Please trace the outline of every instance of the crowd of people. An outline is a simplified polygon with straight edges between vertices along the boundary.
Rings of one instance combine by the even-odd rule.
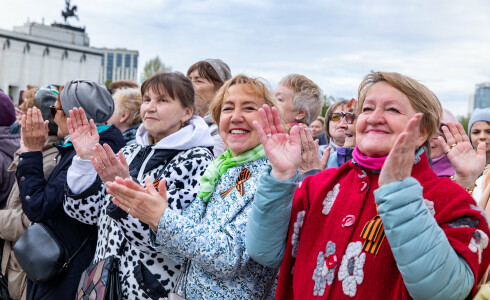
[[[61,85],[29,86],[18,108],[6,94],[0,91],[0,237],[3,242],[1,270],[10,299],[103,299],[84,290],[85,272],[93,265],[115,257],[121,299],[369,299],[490,299],[489,253],[490,175],[486,168],[490,161],[490,108],[474,110],[466,131],[429,88],[408,76],[393,72],[370,72],[360,84],[357,99],[335,101],[321,117],[324,99],[320,86],[302,74],[285,75],[273,91],[265,80],[240,74],[233,76],[230,67],[220,59],[206,59],[191,65],[185,75],[179,72],[155,73],[140,85],[132,81],[114,81],[108,88],[95,82],[75,79]],[[47,226],[72,258],[60,273],[45,282],[38,281],[18,263],[13,248],[32,223]]]

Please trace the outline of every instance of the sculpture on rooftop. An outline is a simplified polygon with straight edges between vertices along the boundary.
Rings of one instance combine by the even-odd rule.
[[[68,23],[67,20],[69,17],[76,17],[77,20],[79,20],[79,18],[77,14],[76,15],[77,7],[78,6],[74,5],[71,8],[70,5],[70,0],[65,0],[65,4],[66,4],[65,10],[63,10],[61,14],[64,17],[65,23]]]

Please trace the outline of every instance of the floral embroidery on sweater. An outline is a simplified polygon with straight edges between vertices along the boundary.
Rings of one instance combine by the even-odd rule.
[[[428,209],[432,216],[435,216],[435,213],[434,202],[426,199],[424,199],[424,201]]]
[[[478,253],[479,257],[479,263],[481,263],[481,254],[483,250],[487,248],[488,244],[488,236],[482,231],[478,229],[477,228],[474,232],[469,244],[468,247],[473,253]]]
[[[323,202],[323,208],[322,212],[324,215],[328,215],[338,194],[340,185],[338,182],[333,188],[332,190],[328,192]]]
[[[366,258],[366,254],[362,250],[362,242],[350,242],[342,259],[341,265],[339,269],[338,275],[338,279],[342,282],[343,293],[353,298],[356,295],[357,285],[363,283],[364,275],[363,268]]]
[[[298,249],[301,228],[303,224],[303,220],[305,215],[305,211],[304,210],[297,213],[297,219],[295,223],[294,224],[294,231],[292,235],[291,241],[292,247],[292,257],[296,257]]]
[[[320,251],[317,257],[317,264],[312,277],[315,283],[313,293],[314,296],[323,296],[326,288],[326,284],[331,285],[333,282],[335,276],[335,272],[337,265],[333,264],[329,267],[327,263],[327,259],[332,255],[335,255],[336,249],[336,244],[330,241],[326,244],[326,250],[324,254],[323,251]]]

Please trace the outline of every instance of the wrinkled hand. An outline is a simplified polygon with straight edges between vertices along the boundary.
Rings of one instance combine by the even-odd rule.
[[[419,136],[420,129],[420,125],[422,117],[422,113],[418,113],[410,119],[404,131],[399,135],[382,168],[378,181],[380,187],[394,181],[400,181],[410,176],[411,174],[415,156],[415,151],[418,146],[417,144],[417,140]]]
[[[287,181],[294,177],[298,168],[301,163],[301,144],[299,136],[299,130],[297,126],[293,126],[289,134],[286,133],[280,119],[278,110],[265,105],[258,110],[261,118],[261,123],[254,121],[253,124],[258,132],[260,140],[263,146],[272,168],[271,175],[277,179]]]
[[[156,190],[149,178],[145,179],[146,190],[130,179],[123,179],[118,176],[114,182],[107,182],[107,192],[115,197],[112,200],[115,204],[125,211],[129,212],[132,216],[149,225],[153,231],[157,232],[158,224],[162,216],[168,205],[166,193],[166,180],[161,180],[159,184],[159,191]]]
[[[90,157],[92,164],[102,181],[107,182],[114,181],[116,177],[120,177],[125,179],[130,177],[129,171],[129,167],[122,152],[118,152],[117,158],[109,145],[105,144],[102,147],[99,143],[92,149],[94,155]]]
[[[76,152],[79,157],[86,160],[90,158],[93,154],[92,150],[99,141],[99,135],[97,129],[92,119],[89,123],[83,108],[73,108],[69,113],[70,116],[67,120],[67,124],[71,139]]]
[[[438,141],[441,145],[443,150],[446,154],[455,172],[454,181],[463,186],[468,187],[472,187],[475,183],[477,179],[484,169],[486,164],[486,144],[483,142],[479,143],[475,152],[468,137],[463,127],[460,123],[447,122],[447,126],[441,127],[446,138],[447,142],[442,137],[438,137]]]
[[[299,167],[300,174],[303,174],[311,170],[317,169],[322,170],[326,168],[328,160],[330,153],[329,149],[326,149],[329,151],[325,151],[321,159],[319,158],[318,153],[319,146],[318,145],[318,140],[314,141],[311,133],[307,126],[303,124],[299,125],[300,138],[302,150],[302,155],[301,153],[302,161]]]
[[[41,112],[38,108],[34,107],[28,109],[27,114],[23,116],[20,122],[21,128],[21,135],[23,146],[21,151],[23,152],[42,151],[48,137],[49,131],[48,126],[49,120],[44,121]]]

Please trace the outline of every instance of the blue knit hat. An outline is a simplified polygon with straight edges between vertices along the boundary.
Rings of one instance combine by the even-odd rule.
[[[16,117],[15,108],[13,103],[9,96],[4,93],[0,91],[0,126],[10,126],[16,121]]]
[[[481,121],[485,121],[490,122],[490,108],[478,109],[479,108],[475,109],[470,119],[468,126],[468,135],[470,134],[472,126],[475,122]]]

